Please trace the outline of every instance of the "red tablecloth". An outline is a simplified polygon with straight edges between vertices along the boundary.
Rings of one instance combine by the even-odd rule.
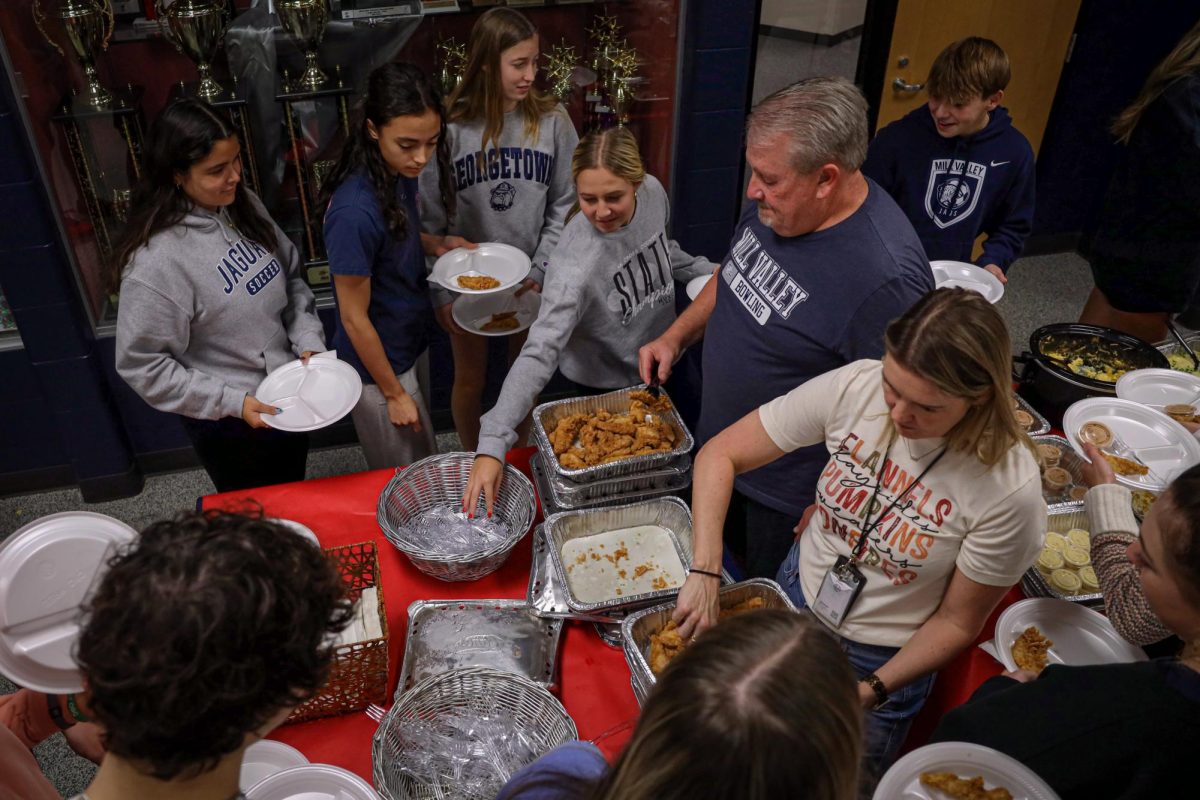
[[[382,470],[207,496],[200,501],[203,508],[242,509],[248,499],[261,504],[266,515],[291,519],[311,527],[325,547],[372,541],[376,542],[389,628],[389,698],[385,705],[389,708],[402,661],[409,603],[416,600],[525,598],[531,561],[531,544],[528,535],[519,543],[501,569],[474,582],[447,583],[422,574],[384,538],[375,520],[378,496],[394,472]],[[638,709],[622,652],[604,645],[590,624],[566,623],[559,660],[559,687],[555,692],[577,724],[581,739],[590,739],[636,717]],[[270,736],[298,748],[311,762],[335,764],[371,780],[370,741],[378,725],[363,712],[357,712],[279,728]],[[598,743],[611,759],[630,737],[626,728]],[[510,452],[508,461],[528,475],[532,448]]]

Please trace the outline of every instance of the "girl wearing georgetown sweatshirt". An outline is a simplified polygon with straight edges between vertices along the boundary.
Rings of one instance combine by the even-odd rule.
[[[540,312],[518,357],[509,372],[496,405],[482,419],[477,455],[464,498],[464,509],[472,510],[482,490],[489,514],[500,482],[504,454],[517,440],[516,426],[526,417],[556,367],[573,382],[603,391],[639,383],[638,349],[664,332],[675,319],[674,282],[712,273],[716,265],[684,253],[666,234],[669,217],[668,199],[660,182],[645,172],[635,138],[626,128],[615,128],[587,135],[576,148],[571,166],[578,195],[578,215],[573,208],[552,256]]]
[[[270,429],[260,416],[277,412],[251,394],[268,372],[299,356],[305,358],[326,348],[313,296],[301,277],[299,253],[252,192],[241,186],[240,145],[232,124],[204,102],[186,98],[173,101],[151,127],[146,148],[144,176],[135,194],[130,217],[112,263],[109,284],[120,289],[116,345],[116,370],[145,401],[158,410],[179,414],[197,455],[219,492],[304,479],[308,436]]]
[[[439,197],[440,166],[431,164],[420,176],[422,228],[428,234],[456,234],[474,242],[502,242],[516,247],[531,257],[532,268],[523,290],[540,290],[547,260],[559,237],[566,213],[574,198],[569,161],[579,138],[565,109],[533,87],[539,49],[538,32],[521,13],[501,6],[483,14],[471,30],[468,61],[462,82],[448,100],[450,168],[457,197],[457,213],[449,213]],[[455,425],[465,450],[476,450],[485,381],[488,339],[462,330],[454,323],[449,310],[453,296],[441,290],[433,295],[439,321],[450,335],[455,364],[451,406]],[[509,336],[510,360],[522,346],[524,335]]]

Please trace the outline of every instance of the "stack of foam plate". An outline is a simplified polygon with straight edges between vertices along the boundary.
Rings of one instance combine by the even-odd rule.
[[[270,775],[251,787],[246,793],[246,800],[381,800],[380,796],[367,781],[342,768],[326,764],[306,764],[288,768]]]

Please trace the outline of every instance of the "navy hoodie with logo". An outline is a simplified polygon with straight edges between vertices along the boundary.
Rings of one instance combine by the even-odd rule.
[[[980,266],[995,264],[1006,271],[1019,254],[1032,227],[1035,196],[1035,166],[1033,150],[1025,137],[1015,129],[1006,108],[992,110],[987,127],[972,136],[942,138],[927,107],[921,106],[877,132],[862,171],[886,189],[912,222],[930,260],[952,260],[970,262],[974,241],[981,232],[988,235],[981,256],[973,262]]]

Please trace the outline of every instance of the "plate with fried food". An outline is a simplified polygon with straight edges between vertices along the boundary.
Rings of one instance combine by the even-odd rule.
[[[501,292],[517,285],[527,277],[531,267],[530,259],[524,252],[513,246],[501,243],[481,243],[475,249],[457,248],[444,254],[437,259],[430,275],[431,280],[456,293],[477,295]]]
[[[1066,437],[1079,455],[1084,457],[1082,441],[1098,446],[1112,466],[1117,481],[1132,489],[1140,489],[1158,493],[1164,491],[1174,478],[1190,467],[1200,462],[1200,442],[1179,423],[1162,412],[1133,401],[1109,397],[1094,397],[1078,401],[1070,406],[1064,414],[1063,427]]]
[[[451,310],[455,322],[465,330],[483,336],[508,336],[528,329],[537,317],[541,304],[541,294],[535,291],[526,291],[518,297],[514,289],[509,291],[465,296],[456,299]]]
[[[1106,617],[1080,604],[1052,598],[1033,598],[1020,601],[1007,608],[998,618],[993,642],[1001,660],[1007,670],[1028,669],[1037,673],[1050,663],[1074,666],[1145,661],[1147,657],[1142,650],[1122,638]]]
[[[915,749],[894,763],[877,785],[873,800],[894,800],[898,798],[928,800],[1058,800],[1058,796],[1049,785],[1024,764],[1001,752],[981,745],[959,742],[941,742]]]

